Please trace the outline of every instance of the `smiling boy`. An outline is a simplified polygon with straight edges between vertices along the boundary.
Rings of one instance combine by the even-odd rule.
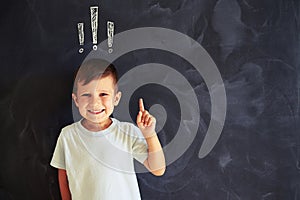
[[[155,130],[156,119],[145,110],[142,99],[139,100],[139,112],[136,119],[137,127],[130,123],[122,122],[110,117],[121,98],[121,93],[118,89],[117,83],[118,79],[116,70],[112,64],[100,59],[93,59],[83,63],[78,72],[75,80],[72,96],[82,118],[81,120],[63,128],[60,135],[50,164],[54,167],[58,169],[58,175],[61,194],[63,200],[71,199],[75,200],[90,199],[88,200],[105,199],[126,199],[131,200],[140,199],[140,195],[136,178],[134,171],[133,158],[142,163],[153,174],[159,176],[164,174],[165,168],[165,160],[163,151]]]

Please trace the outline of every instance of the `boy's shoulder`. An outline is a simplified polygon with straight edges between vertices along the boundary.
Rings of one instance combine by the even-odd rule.
[[[137,128],[137,126],[131,122],[123,121],[121,121],[115,118],[112,118],[113,122],[117,124],[119,126],[124,127]]]
[[[140,131],[139,129],[134,123],[125,121],[120,121],[117,119],[113,118],[113,121],[117,124],[118,128],[119,128],[125,132],[128,133],[134,133],[139,135]]]
[[[74,122],[74,123],[67,125],[61,129],[61,135],[65,135],[63,136],[69,135],[69,134],[74,132],[75,130],[76,124],[79,122]]]
[[[78,122],[74,122],[71,124],[67,125],[61,129],[66,131],[74,129],[76,125]]]

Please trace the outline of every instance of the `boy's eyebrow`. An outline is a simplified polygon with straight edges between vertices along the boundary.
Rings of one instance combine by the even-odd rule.
[[[111,90],[105,89],[98,89],[95,91],[100,92],[111,92]],[[78,90],[79,94],[80,93],[90,92],[90,90]],[[94,90],[93,89],[93,91],[94,91]]]
[[[97,92],[104,93],[114,93],[114,90],[100,90]]]

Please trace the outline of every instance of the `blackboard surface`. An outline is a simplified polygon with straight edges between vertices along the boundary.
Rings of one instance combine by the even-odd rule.
[[[155,177],[149,173],[137,174],[143,200],[155,199],[256,200],[300,200],[300,129],[299,125],[300,57],[300,25],[299,20],[300,2],[296,0],[174,0],[124,1],[120,0],[92,1],[40,1],[28,0],[2,3],[0,18],[1,94],[0,99],[1,117],[0,146],[1,157],[0,168],[0,199],[7,200],[30,199],[60,199],[56,171],[49,164],[61,128],[73,122],[71,93],[74,75],[81,63],[92,49],[89,6],[99,5],[99,20],[98,43],[106,39],[106,22],[110,20],[115,22],[115,34],[128,30],[141,27],[159,27],[171,29],[182,33],[196,40],[208,53],[218,68],[223,79],[227,98],[227,108],[225,124],[220,138],[210,153],[200,160],[198,154],[210,121],[211,107],[210,95],[203,78],[187,61],[169,52],[152,49],[143,49],[128,53],[115,61],[121,76],[138,65],[149,63],[159,63],[170,66],[175,69],[186,78],[194,89],[200,105],[200,119],[198,132],[193,142],[179,159],[167,166],[167,171],[163,177]],[[157,104],[163,105],[168,117],[159,135],[163,145],[167,145],[175,135],[180,119],[179,103],[173,93],[162,85],[148,84],[135,91],[130,101],[130,113],[133,119],[137,111],[135,104],[139,96],[143,96],[147,107]],[[78,53],[79,46],[77,30],[77,22],[86,22],[84,53]]]

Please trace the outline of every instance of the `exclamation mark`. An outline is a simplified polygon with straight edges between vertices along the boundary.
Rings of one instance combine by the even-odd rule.
[[[83,53],[84,51],[83,44],[84,46],[84,23],[78,23],[77,26],[78,30],[79,42],[80,46],[83,46],[79,49],[79,53]]]
[[[91,7],[90,8],[91,20],[92,36],[93,50],[97,50],[97,41],[98,25],[98,6],[93,6]]]
[[[108,52],[111,53],[113,52],[113,47],[112,49],[113,44],[114,30],[114,22],[108,21],[107,24],[107,33],[108,41],[107,39],[108,45]]]

